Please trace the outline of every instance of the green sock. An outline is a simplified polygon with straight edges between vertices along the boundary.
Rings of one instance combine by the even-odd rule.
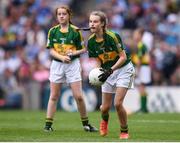
[[[105,114],[102,114],[101,116],[104,121],[108,122],[109,118],[109,113]]]
[[[121,126],[120,129],[121,132],[128,133],[128,125],[124,126]]]
[[[47,127],[51,127],[53,123],[53,119],[51,118],[46,118],[45,126]]]
[[[148,96],[144,95],[142,96],[141,97],[141,111],[146,112],[147,110],[147,97]]]
[[[88,125],[89,122],[88,117],[83,117],[82,119],[81,117],[82,124],[83,126]]]

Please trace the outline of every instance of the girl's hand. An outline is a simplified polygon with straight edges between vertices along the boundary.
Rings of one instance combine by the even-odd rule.
[[[62,56],[61,59],[63,63],[70,63],[71,62],[71,58],[68,56]]]

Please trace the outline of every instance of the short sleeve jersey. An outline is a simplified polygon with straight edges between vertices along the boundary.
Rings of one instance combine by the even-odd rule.
[[[74,51],[82,49],[85,47],[81,32],[77,30],[77,27],[71,24],[70,23],[68,30],[68,32],[64,33],[60,31],[60,25],[55,26],[50,29],[48,33],[47,48],[54,48],[55,51],[62,55],[68,55],[66,54],[70,51]],[[78,57],[80,56],[75,56],[74,59]]]
[[[101,67],[107,69],[111,68],[118,60],[120,58],[119,56],[119,52],[122,52],[120,51],[125,50],[125,47],[122,42],[121,38],[118,34],[113,32],[109,30],[105,30],[107,31],[104,34],[104,40],[100,42],[98,42],[97,43],[95,34],[93,34],[89,37],[88,42],[88,49],[89,57],[91,57],[98,58],[101,62]],[[127,64],[131,61],[130,56],[126,51],[127,59],[123,65],[122,66],[126,65]]]
[[[137,45],[137,52],[132,54],[132,61],[134,65],[137,65],[137,63],[140,59],[141,64],[144,65],[149,65],[150,60],[148,55],[148,51],[146,45],[141,42],[140,41]]]

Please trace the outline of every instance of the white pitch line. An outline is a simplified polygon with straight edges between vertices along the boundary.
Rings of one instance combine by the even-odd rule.
[[[129,120],[130,122],[134,122],[143,123],[141,122],[146,123],[169,123],[180,124],[180,121],[178,120]]]

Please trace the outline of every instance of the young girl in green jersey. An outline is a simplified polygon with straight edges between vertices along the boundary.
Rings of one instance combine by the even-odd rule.
[[[48,35],[47,48],[48,48],[53,60],[52,61],[50,69],[50,74],[49,78],[50,82],[50,95],[47,110],[45,127],[44,128],[45,131],[53,131],[52,126],[54,115],[56,111],[57,101],[58,101],[60,90],[61,92],[62,85],[64,82],[69,83],[70,86],[72,90],[72,92],[77,104],[78,110],[80,113],[81,118],[84,130],[87,131],[92,132],[97,131],[97,129],[89,124],[84,100],[82,91],[81,74],[81,68],[79,59],[79,55],[85,51],[84,45],[80,31],[78,31],[76,26],[72,25],[70,21],[71,16],[71,12],[69,8],[66,6],[61,6],[56,9],[56,14],[57,20],[59,24],[58,25],[53,27],[49,30]]]
[[[128,139],[129,137],[128,131],[127,116],[126,111],[123,106],[123,101],[128,89],[133,87],[133,80],[135,71],[130,59],[130,56],[126,53],[125,48],[119,35],[118,34],[106,29],[107,21],[106,15],[100,11],[94,11],[90,14],[89,21],[89,26],[92,33],[88,40],[88,47],[89,57],[94,59],[98,62],[100,67],[103,72],[99,77],[100,82],[101,81],[105,83],[102,86],[102,105],[100,106],[101,114],[102,119],[100,123],[100,135],[103,136],[107,135],[108,131],[109,111],[111,107],[112,101],[112,94],[115,93],[114,105],[117,112],[118,117],[120,125],[120,130],[119,139]]]
[[[140,96],[140,110],[137,112],[144,113],[148,113],[147,102],[147,96],[146,85],[150,84],[151,82],[151,74],[150,61],[150,57],[149,52],[146,45],[145,44],[142,39],[144,33],[144,29],[140,28],[137,28],[133,33],[133,41],[135,42],[134,47],[132,54],[132,61],[136,68],[137,74],[135,75],[137,75],[135,80],[135,84],[137,84]]]

